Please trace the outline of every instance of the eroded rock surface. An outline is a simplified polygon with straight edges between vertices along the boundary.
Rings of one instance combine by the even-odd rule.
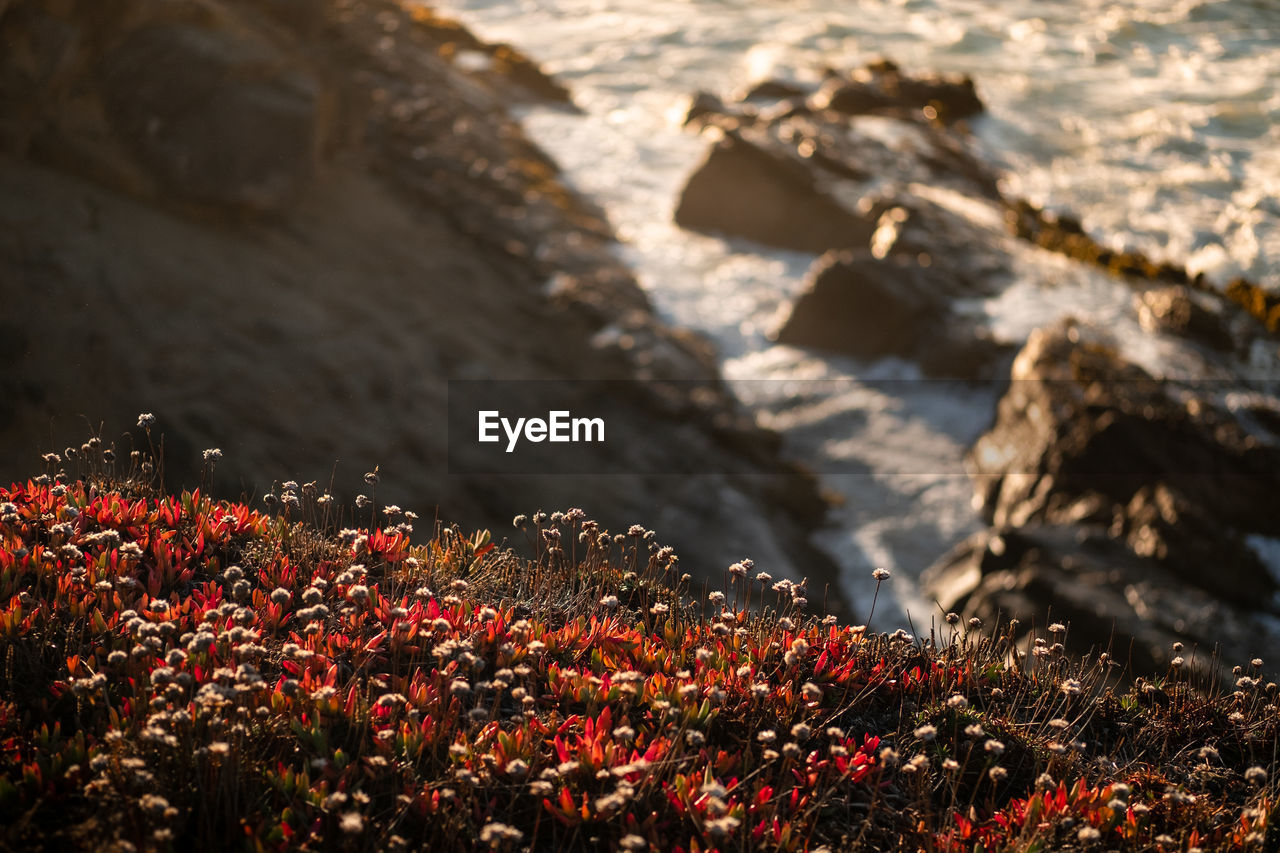
[[[1156,333],[1162,332],[1181,336],[1217,350],[1230,351],[1235,347],[1237,336],[1233,335],[1226,318],[1228,310],[1220,301],[1182,285],[1171,285],[1151,289],[1136,295],[1135,300],[1139,321],[1145,331]]]
[[[1101,331],[1069,322],[1034,332],[1014,362],[1009,388],[1000,402],[994,425],[973,447],[970,460],[983,514],[993,530],[974,537],[929,571],[925,584],[944,606],[982,617],[1040,618],[1047,605],[1061,621],[1070,621],[1078,641],[1099,647],[1113,636],[1126,654],[1128,637],[1137,641],[1136,663],[1167,662],[1171,640],[1191,638],[1207,651],[1219,642],[1238,656],[1258,647],[1259,618],[1276,614],[1277,579],[1262,544],[1280,538],[1280,435],[1273,422],[1257,416],[1256,407],[1269,411],[1271,383],[1229,372],[1222,357],[1208,357],[1191,377],[1158,377],[1137,363]]]
[[[1182,586],[1155,562],[1138,556],[1097,527],[1031,525],[1016,529],[993,529],[973,535],[944,556],[924,577],[926,588],[943,608],[981,619],[988,628],[1019,618],[1017,649],[1026,655],[1030,629],[1043,638],[1046,626],[1057,621],[1069,628],[1062,640],[1072,653],[1108,653],[1115,662],[1128,667],[1129,676],[1164,672],[1174,657],[1173,643],[1184,642],[1186,659],[1197,669],[1213,669],[1215,649],[1226,668],[1260,654],[1270,642],[1269,626],[1259,620],[1256,608],[1238,606],[1198,586]]]

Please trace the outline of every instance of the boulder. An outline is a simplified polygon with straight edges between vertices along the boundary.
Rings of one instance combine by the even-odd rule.
[[[960,194],[983,206],[1002,205],[995,171],[976,157],[966,136],[901,110],[851,116],[831,110],[815,110],[797,98],[785,98],[764,108],[752,101],[725,102],[714,94],[700,92],[693,97],[684,124],[703,129],[714,142],[686,181],[674,216],[677,224],[693,230],[745,238],[774,247],[816,253],[866,244],[888,199],[912,196],[918,187]],[[1003,205],[992,211],[1003,234]]]
[[[742,237],[776,247],[816,253],[835,247],[849,247],[865,244],[873,229],[870,220],[850,210],[824,191],[811,169],[799,158],[775,145],[767,147],[756,140],[748,140],[741,132],[723,132],[687,181],[674,216],[678,225],[692,230]]]
[[[978,321],[960,315],[952,308],[964,285],[944,267],[923,263],[918,255],[889,254],[881,258],[866,250],[826,253],[814,263],[806,277],[806,286],[777,335],[777,342],[826,350],[864,359],[896,356],[917,360],[928,375],[965,378],[989,375],[1008,349],[994,340]]]
[[[975,156],[966,137],[901,106],[952,88],[972,90],[971,80],[909,79],[889,62],[863,68],[854,81],[874,103],[840,112],[816,93],[805,106],[788,87],[771,85],[747,92],[745,98],[780,97],[779,103],[763,109],[745,100],[729,104],[705,92],[694,97],[687,122],[707,129],[717,140],[688,180],[675,213],[676,222],[685,228],[746,238],[773,247],[828,254],[815,263],[776,340],[869,359],[892,355],[915,360],[931,375],[961,378],[994,377],[1010,351],[990,333],[979,302],[996,295],[1012,281],[1003,207],[994,171]]]
[[[876,228],[869,241],[870,252],[877,257],[891,256],[916,260],[920,265],[946,274],[947,280],[936,295],[950,299],[970,299],[994,296],[1003,290],[1012,278],[1007,254],[993,237],[990,227],[984,228],[981,221],[966,217],[943,205],[917,195],[906,194],[877,201],[870,210],[877,215]]]
[[[808,95],[808,89],[798,84],[781,80],[771,79],[758,82],[746,88],[737,99],[742,102],[761,101],[776,101],[802,97]]]
[[[704,128],[714,143],[686,181],[675,214],[676,223],[692,230],[741,237],[775,247],[816,253],[866,244],[885,208],[917,187],[930,187],[968,197],[981,206],[993,206],[999,198],[996,175],[970,152],[966,143],[950,132],[918,122],[886,116],[841,117],[786,109],[758,113],[752,105],[726,105],[714,96],[702,92],[693,100],[685,122]],[[1001,212],[993,209],[993,217],[1000,222]],[[905,202],[911,210],[921,205]]]
[[[994,377],[1006,370],[1011,347],[994,339],[983,317],[962,308],[966,304],[998,293],[1010,276],[1004,258],[970,222],[935,203],[917,197],[901,197],[875,205],[881,212],[867,249],[827,253],[809,269],[806,285],[776,337],[779,342],[828,350],[868,360],[890,355],[916,360],[928,375],[954,378]]]
[[[692,96],[683,124],[686,128],[691,125],[700,125],[711,119],[727,116],[728,110],[722,99],[713,93],[703,91],[699,91]]]
[[[1194,292],[1189,288],[1180,284],[1150,289],[1135,295],[1134,302],[1140,324],[1147,332],[1177,335],[1217,350],[1228,352],[1234,348],[1234,342],[1227,323],[1223,316],[1221,300],[1214,300],[1206,294]]]
[[[885,93],[868,84],[834,77],[830,77],[810,99],[810,106],[818,110],[830,110],[849,115],[869,114],[887,112],[900,105]]]

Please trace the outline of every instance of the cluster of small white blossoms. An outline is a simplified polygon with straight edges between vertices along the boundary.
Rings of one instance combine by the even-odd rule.
[[[523,833],[514,827],[498,822],[487,823],[480,831],[480,841],[490,847],[497,847],[505,843],[516,843],[523,839]]]
[[[791,604],[798,610],[804,610],[808,605],[805,586],[808,579],[796,582],[784,579],[774,583],[771,588],[781,597],[789,595],[791,599]]]
[[[147,762],[143,757],[113,755],[109,749],[98,753],[89,760],[89,770],[95,775],[84,787],[84,792],[88,797],[111,791],[125,791],[151,788],[155,786],[155,776],[147,768]],[[154,822],[168,823],[177,818],[179,813],[164,796],[146,791],[137,797],[137,803],[141,813]],[[154,841],[164,844],[172,840],[175,834],[168,826],[161,825],[152,830],[151,835]],[[106,744],[118,748],[124,736],[117,730],[107,734]]]

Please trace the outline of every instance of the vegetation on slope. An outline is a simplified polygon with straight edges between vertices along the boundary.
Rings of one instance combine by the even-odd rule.
[[[1276,685],[1260,681],[1262,661],[1252,661],[1225,689],[1195,676],[1192,662],[1124,689],[1109,657],[1070,658],[1060,643],[1067,628],[1055,625],[1023,655],[1013,649],[1011,626],[960,625],[954,616],[926,635],[880,634],[810,614],[803,584],[773,579],[746,560],[727,568],[723,590],[691,592],[675,555],[640,526],[612,536],[576,510],[517,520],[517,550],[437,524],[425,544],[411,544],[412,514],[376,504],[376,473],[368,476],[373,497],[360,500],[364,526],[349,527],[315,484],[284,483],[262,512],[193,492],[169,497],[150,485],[149,463],[137,453],[126,467],[95,441],[67,460],[48,456],[49,473],[0,493],[0,845],[66,849],[799,850],[862,848],[879,850],[1218,849],[1275,845]],[[63,463],[79,466],[78,477],[56,474]]]

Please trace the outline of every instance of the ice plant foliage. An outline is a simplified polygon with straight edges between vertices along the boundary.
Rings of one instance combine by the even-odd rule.
[[[729,568],[723,593],[689,595],[673,554],[641,528],[613,538],[577,510],[516,520],[530,550],[523,555],[443,526],[413,545],[406,526],[328,531],[295,520],[286,502],[273,515],[192,492],[162,497],[134,484],[45,479],[0,490],[0,828],[0,845],[178,849],[813,850],[821,848],[992,850],[1095,845],[1149,850],[1260,844],[1274,803],[1275,689],[1255,669],[1236,693],[1206,695],[1170,675],[1162,703],[1108,689],[1106,664],[1009,655],[1013,634],[984,637],[949,625],[923,639],[873,634],[804,612],[803,584],[776,584],[745,561]],[[286,484],[299,513],[315,493]]]

